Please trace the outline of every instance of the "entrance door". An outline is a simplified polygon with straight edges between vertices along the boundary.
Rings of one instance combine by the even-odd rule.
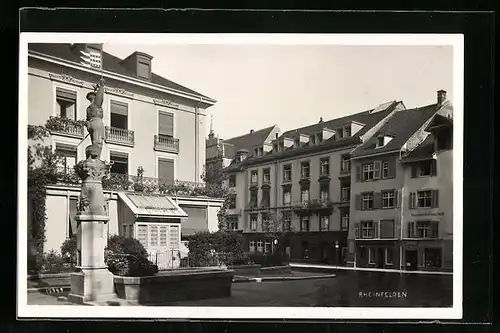
[[[377,268],[384,268],[384,261],[385,255],[384,248],[380,247],[377,250]]]
[[[406,250],[405,254],[406,260],[406,269],[408,270],[412,270],[412,271],[417,269],[418,255],[418,254],[417,250]]]

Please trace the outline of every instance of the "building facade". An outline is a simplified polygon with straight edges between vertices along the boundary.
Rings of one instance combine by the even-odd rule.
[[[406,269],[429,269],[452,270],[451,242],[452,234],[452,163],[451,144],[442,144],[445,148],[435,151],[435,129],[431,125],[439,119],[452,119],[452,105],[442,96],[446,93],[440,90],[436,104],[414,109],[406,110],[395,115],[369,140],[355,149],[351,155],[353,170],[351,213],[352,224],[349,229],[349,264],[359,267]],[[441,141],[450,139],[449,130],[444,137]]]
[[[282,251],[292,259],[327,263],[339,265],[344,263],[347,252],[347,237],[350,223],[351,179],[350,152],[361,143],[369,139],[377,129],[390,119],[396,113],[404,109],[403,103],[395,101],[383,104],[377,108],[342,118],[326,121],[321,120],[317,124],[285,132],[274,139],[271,143],[237,151],[232,163],[225,170],[229,176],[227,183],[236,196],[234,212],[234,228],[240,231],[244,234],[248,251],[270,253],[277,250]]]
[[[141,240],[149,250],[158,252],[159,244],[167,245],[166,239],[172,239],[172,244],[178,243],[173,236],[169,238],[163,226],[172,218],[190,222],[177,222],[180,242],[181,224],[197,225],[201,230],[207,230],[218,224],[213,219],[222,203],[222,199],[200,198],[204,184],[200,181],[205,161],[204,137],[206,122],[206,109],[215,104],[215,100],[162,77],[152,72],[153,58],[145,53],[135,52],[123,60],[103,51],[99,44],[29,44],[28,65],[28,124],[33,125],[45,125],[50,131],[50,137],[44,141],[63,157],[60,167],[64,178],[47,194],[47,242],[44,250],[59,249],[61,243],[75,231],[72,225],[78,196],[78,183],[72,175],[74,165],[85,158],[85,148],[91,143],[86,130],[77,120],[85,120],[87,105],[86,94],[93,90],[93,85],[101,78],[105,79],[104,111],[105,139],[101,158],[111,163],[111,177],[103,185],[108,191],[110,222],[110,232],[131,235]],[[142,225],[135,213],[145,201],[154,200],[144,192],[169,194],[157,196],[166,198],[160,205],[174,206],[180,201],[181,210],[192,210],[185,216],[171,216],[167,214],[151,214],[141,218],[147,224]],[[120,194],[126,192],[143,192],[143,198],[135,197],[128,201]],[[131,216],[135,218],[134,222],[122,224]]]

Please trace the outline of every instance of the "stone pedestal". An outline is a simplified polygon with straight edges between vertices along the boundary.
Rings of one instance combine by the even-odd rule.
[[[107,224],[109,220],[109,216],[97,215],[77,215],[76,219],[78,224],[77,239],[78,261],[80,272],[71,274],[71,291],[68,296],[68,300],[80,304],[91,301],[96,302],[108,300],[115,298],[113,274],[108,270],[104,260],[104,250],[107,244]]]
[[[107,244],[108,233],[107,226],[109,219],[107,211],[107,204],[104,197],[102,186],[102,179],[108,174],[109,168],[101,159],[89,157],[85,160],[79,162],[75,169],[82,180],[80,199],[76,218],[77,224],[77,257],[79,272],[71,273],[71,291],[68,297],[69,301],[80,304],[91,302],[100,302],[115,299],[116,295],[114,289],[114,276],[107,268],[104,258],[104,250]]]

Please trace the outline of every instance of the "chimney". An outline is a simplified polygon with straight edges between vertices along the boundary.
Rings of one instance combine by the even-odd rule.
[[[319,122],[320,123],[324,122],[323,121],[323,118],[321,116]]]
[[[441,106],[446,100],[446,91],[444,90],[441,90],[437,91],[437,102],[438,106]]]
[[[252,129],[251,128],[250,133],[254,133],[254,130]]]

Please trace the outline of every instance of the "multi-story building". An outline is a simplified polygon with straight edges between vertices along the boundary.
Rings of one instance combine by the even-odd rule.
[[[383,104],[376,108],[342,118],[326,121],[320,119],[319,123],[306,127],[294,129],[277,136],[271,143],[238,150],[233,161],[225,170],[229,175],[228,185],[234,190],[236,196],[234,228],[241,230],[245,236],[247,249],[251,252],[271,252],[279,248],[289,255],[293,260],[321,261],[341,265],[347,248],[347,236],[350,218],[349,203],[351,198],[350,191],[351,174],[350,159],[350,152],[360,144],[370,139],[374,133],[392,117],[405,108],[402,102],[393,101]],[[290,237],[280,237],[285,234]]]
[[[429,130],[437,131],[431,125],[442,119],[446,120],[445,127],[451,122],[452,106],[446,99],[444,91],[438,91],[438,103],[418,108],[406,110],[396,113],[365,142],[351,152],[351,162],[353,167],[351,188],[352,194],[350,208],[352,222],[349,231],[349,260],[355,267],[402,268],[416,269],[431,265],[427,261],[434,260],[432,265],[442,268],[451,268],[448,245],[451,238],[452,214],[451,148],[444,143],[438,159],[433,158],[435,135],[429,135]],[[441,142],[451,139],[449,132],[442,132]],[[439,221],[428,217],[441,215],[447,216]],[[442,260],[441,246],[445,246],[446,260]],[[439,255],[439,260],[434,258]]]
[[[77,230],[74,219],[79,192],[78,183],[68,184],[74,164],[85,158],[85,147],[91,144],[84,127],[76,121],[85,119],[88,102],[85,98],[87,93],[93,90],[92,86],[101,78],[105,79],[104,111],[105,139],[101,159],[112,162],[111,177],[106,184],[106,195],[109,200],[109,232],[134,236],[143,242],[147,249],[154,251],[173,246],[178,247],[181,229],[180,217],[185,230],[215,230],[217,226],[217,212],[223,202],[219,199],[192,195],[202,193],[203,184],[200,180],[205,160],[204,138],[206,119],[206,109],[215,104],[215,100],[155,74],[152,70],[153,61],[152,56],[136,51],[123,60],[103,51],[100,44],[57,44],[41,43],[28,45],[28,124],[33,125],[46,125],[52,135],[44,142],[64,157],[60,170],[69,175],[56,185],[48,187],[46,241],[44,250],[59,249],[62,242]],[[154,192],[169,193],[169,195],[151,195],[143,192]]]

